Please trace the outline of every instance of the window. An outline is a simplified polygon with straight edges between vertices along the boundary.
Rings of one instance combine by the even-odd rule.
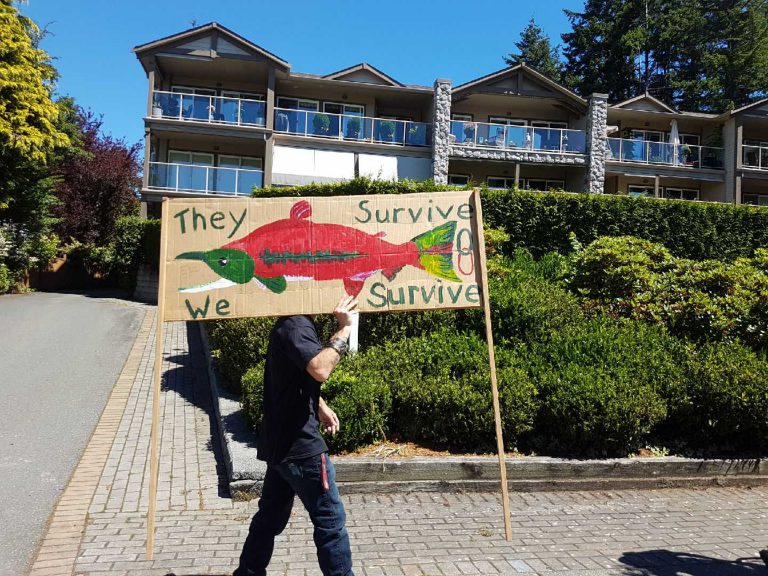
[[[744,194],[742,198],[742,203],[745,204],[760,206],[768,206],[768,195]]]
[[[284,97],[278,97],[277,102],[277,108],[284,108],[294,110],[306,110],[315,111],[319,110],[319,101]]]
[[[201,88],[182,86],[172,86],[171,92],[175,94],[170,96],[169,107],[174,108],[176,113],[174,114],[172,110],[170,115],[177,115],[180,113],[182,118],[187,119],[203,121],[207,121],[214,120],[216,116],[216,90],[208,88]]]
[[[349,115],[356,116],[364,116],[364,106],[360,105],[340,103],[330,102],[323,102],[323,111],[328,113]]]
[[[448,185],[452,186],[465,187],[470,184],[470,176],[468,175],[448,174]]]
[[[670,199],[695,201],[699,199],[699,190],[695,189],[676,188],[672,187],[666,187],[661,197]]]
[[[514,119],[503,117],[499,117],[491,116],[488,121],[493,124],[500,124],[514,126],[526,126],[528,121],[520,119]]]
[[[493,189],[505,189],[514,188],[514,178],[498,177],[487,177],[487,187]]]
[[[527,121],[522,119],[515,119],[504,117],[489,116],[489,121],[492,125],[487,127],[487,135],[481,134],[485,143],[496,146],[520,147],[524,147],[526,143],[527,128],[526,130]],[[506,128],[501,127],[506,125]]]
[[[564,180],[534,179],[527,179],[526,182],[526,188],[532,190],[547,191],[555,189],[565,189]]]
[[[285,97],[278,97],[277,102],[277,109],[275,119],[275,130],[277,131],[305,135],[314,133],[314,112],[319,111],[319,101],[304,99]]]
[[[212,189],[213,175],[214,154],[184,151],[169,150],[168,155],[168,164],[156,166],[162,172],[157,175],[158,180],[163,182],[162,186],[178,190],[184,190],[203,191]]]
[[[243,124],[264,125],[266,108],[265,97],[260,94],[236,91],[222,91],[222,97],[218,105],[217,114],[220,114],[219,120],[232,123]]]
[[[250,194],[254,187],[260,188],[263,182],[262,163],[262,158],[227,155],[220,155],[218,164],[220,169],[216,171],[213,190],[220,192],[234,194]]]
[[[532,148],[539,150],[547,150],[560,151],[564,150],[567,143],[567,136],[564,140],[564,134],[563,130],[567,128],[567,123],[556,121],[531,121],[532,133]]]
[[[451,131],[452,141],[458,143],[469,143],[473,142],[474,134],[474,130],[472,126],[473,119],[471,115],[465,114],[452,114]]]
[[[691,146],[700,146],[700,136],[693,134],[680,134],[680,143]]]
[[[628,192],[629,196],[634,197],[638,197],[655,198],[654,186],[632,185],[628,185]]]
[[[660,131],[644,130],[632,129],[630,138],[634,140],[653,142],[665,142],[664,133]]]
[[[360,139],[365,137],[366,130],[364,124],[359,118],[351,121],[351,117],[356,117],[363,118],[366,109],[361,105],[331,102],[323,102],[323,112],[328,113],[330,122],[329,135],[337,138],[340,130],[346,139]]]

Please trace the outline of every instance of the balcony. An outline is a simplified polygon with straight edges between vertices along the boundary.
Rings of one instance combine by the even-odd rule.
[[[152,118],[158,118],[191,121],[211,124],[256,127],[265,125],[266,111],[266,105],[265,101],[227,97],[209,96],[159,91],[153,91]]]
[[[299,136],[366,143],[424,147],[431,145],[431,126],[425,123],[311,111],[279,108],[275,109],[275,131]]]
[[[166,191],[202,194],[214,194],[250,196],[253,189],[263,187],[263,170],[228,168],[199,165],[172,163],[150,162],[148,180],[148,187]]]
[[[683,144],[676,145],[662,142],[656,142],[632,139],[608,138],[608,160],[624,162],[680,167],[722,169],[723,167],[724,150],[720,148],[707,147]]]
[[[452,145],[456,146],[539,151],[574,154],[584,154],[586,150],[586,135],[584,131],[576,130],[483,123],[459,121],[451,121],[451,135]]]
[[[742,166],[746,168],[751,168],[761,170],[768,170],[768,147],[764,146],[748,145],[742,145]]]

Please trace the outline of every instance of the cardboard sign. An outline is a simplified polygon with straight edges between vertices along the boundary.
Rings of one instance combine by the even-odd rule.
[[[357,295],[361,312],[483,307],[484,311],[499,462],[506,541],[512,540],[509,502],[489,300],[486,261],[479,190],[421,194],[292,199],[176,199],[163,201],[157,321],[150,444],[150,490],[147,517],[147,560],[153,558],[159,462],[160,395],[165,321],[325,313],[331,312],[343,294]]]
[[[362,312],[482,307],[478,226],[482,227],[472,190],[421,194],[264,199],[176,199],[167,201],[163,235],[167,235],[164,292],[165,321],[325,313],[331,312],[343,294],[356,295]]]

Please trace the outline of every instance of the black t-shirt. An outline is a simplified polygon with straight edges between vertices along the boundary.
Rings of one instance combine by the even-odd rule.
[[[272,464],[277,464],[287,460],[297,460],[311,457],[326,451],[327,447],[319,432],[318,411],[320,384],[305,371],[308,364],[322,349],[314,324],[308,316],[290,316],[279,319],[270,334],[265,366],[263,397],[263,418],[257,445],[258,458]]]

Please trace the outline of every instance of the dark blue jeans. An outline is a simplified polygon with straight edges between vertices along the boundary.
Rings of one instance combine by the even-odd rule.
[[[327,452],[304,460],[287,462],[268,466],[257,511],[252,520],[241,555],[238,569],[234,572],[234,576],[266,576],[266,570],[273,552],[275,537],[283,531],[289,519],[295,494],[301,500],[314,526],[314,538],[320,568],[324,576],[353,576],[350,544],[345,524],[346,516],[335,482],[335,471]]]

